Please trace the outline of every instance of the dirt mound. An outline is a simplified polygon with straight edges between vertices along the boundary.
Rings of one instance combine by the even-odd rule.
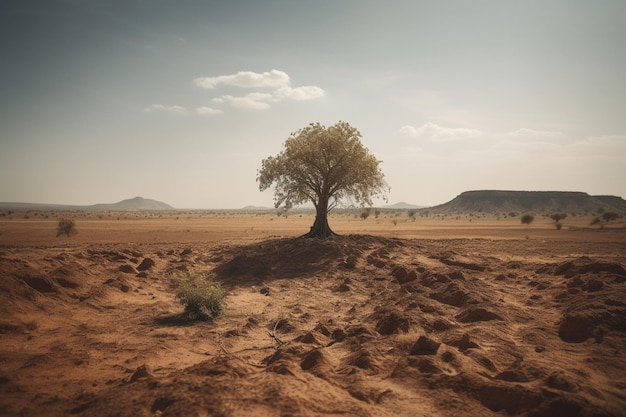
[[[222,249],[219,254],[220,258],[225,260],[213,271],[224,280],[250,281],[288,277],[296,278],[341,269],[354,269],[360,259],[368,248],[375,244],[379,245],[382,239],[386,246],[394,247],[399,243],[395,240],[356,235],[346,235],[324,240],[297,238],[269,240],[240,247],[227,247]]]
[[[563,314],[559,323],[559,335],[563,341],[574,343],[581,343],[593,337],[598,344],[604,340],[604,335],[608,332],[615,331],[626,334],[626,303],[622,300],[626,300],[626,269],[619,263],[598,261],[586,256],[569,261],[542,266],[536,272],[562,277],[561,290],[556,297],[563,308]]]
[[[305,416],[500,416],[622,416],[626,405],[626,351],[626,286],[622,279],[623,257],[573,257],[550,263],[544,248],[534,248],[525,241],[514,242],[504,255],[485,257],[502,244],[486,240],[416,241],[345,235],[325,241],[298,239],[276,239],[244,245],[139,245],[128,247],[110,245],[86,248],[8,249],[1,254],[0,318],[0,415],[63,416],[212,415]],[[170,277],[177,271],[194,269],[213,273],[228,291],[225,314],[213,323],[188,323],[176,319],[184,308],[175,299]],[[593,246],[572,246],[571,253],[579,253]]]

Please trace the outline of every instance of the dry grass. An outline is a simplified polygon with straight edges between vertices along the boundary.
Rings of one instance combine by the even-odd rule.
[[[217,242],[232,243],[257,241],[272,237],[296,237],[307,232],[314,221],[314,213],[296,213],[286,217],[273,214],[249,214],[238,212],[209,212],[149,214],[131,213],[116,213],[102,214],[83,212],[77,213],[63,213],[67,217],[71,215],[81,233],[75,236],[56,238],[57,214],[30,216],[26,219],[18,213],[0,218],[0,245],[55,245],[62,244],[76,246],[88,243],[148,243]],[[460,238],[569,240],[582,238],[593,241],[604,241],[619,240],[625,233],[626,221],[622,220],[608,224],[590,226],[593,216],[569,217],[562,221],[563,230],[556,230],[552,220],[544,216],[537,216],[531,225],[522,225],[518,217],[511,218],[455,216],[418,218],[414,221],[403,211],[395,213],[389,212],[381,214],[377,220],[373,215],[364,220],[356,214],[331,214],[329,222],[334,231],[340,234],[367,234],[384,237],[454,239]]]

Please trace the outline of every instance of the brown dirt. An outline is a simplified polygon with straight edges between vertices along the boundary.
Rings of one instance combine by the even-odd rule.
[[[294,238],[311,219],[259,219],[250,216],[238,219],[193,220],[164,219],[120,227],[116,220],[86,221],[75,238],[53,238],[54,222],[4,220],[0,229],[0,415],[13,416],[339,416],[623,416],[626,407],[626,239],[623,231],[575,231],[520,228],[514,225],[455,228],[453,223],[411,229],[412,223],[396,228],[375,223],[363,234],[366,223],[347,219],[332,228],[346,235],[323,242]],[[175,300],[169,277],[181,270],[213,271],[227,291],[225,315],[214,322],[185,323],[178,318],[183,308]]]

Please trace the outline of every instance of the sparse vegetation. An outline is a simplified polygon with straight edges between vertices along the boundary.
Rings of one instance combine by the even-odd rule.
[[[187,320],[193,321],[197,320],[210,321],[220,316],[224,310],[224,303],[225,291],[221,288],[220,284],[215,281],[212,275],[207,273],[187,272],[174,275],[172,279],[176,289],[176,297],[185,307],[184,314]]]
[[[362,210],[360,214],[361,219],[365,220],[366,219],[369,217],[371,210],[370,208],[366,208]]]
[[[521,218],[521,223],[524,224],[531,224],[534,220],[534,216],[531,214],[524,214]]]
[[[606,221],[607,223],[614,220],[616,220],[621,217],[620,216],[618,213],[612,212],[604,212],[602,215],[602,219]]]
[[[61,218],[58,223],[57,228],[56,236],[58,237],[62,235],[71,236],[77,233],[76,225],[74,219],[65,218]]]
[[[550,218],[555,221],[555,226],[557,230],[560,230],[562,227],[562,223],[561,225],[560,221],[566,218],[568,214],[564,213],[555,213],[551,215]]]

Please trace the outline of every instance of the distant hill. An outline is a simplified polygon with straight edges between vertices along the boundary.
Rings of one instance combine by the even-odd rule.
[[[420,206],[404,202],[400,202],[390,205],[383,206],[382,208],[387,209],[417,209],[424,208],[424,206]]]
[[[439,214],[459,214],[482,213],[493,214],[524,213],[547,214],[558,212],[582,215],[596,213],[600,210],[617,212],[622,214],[626,213],[626,200],[615,196],[592,196],[583,192],[537,191],[509,191],[482,190],[478,191],[466,191],[447,203],[429,208],[429,212]]]
[[[123,200],[119,202],[110,204],[98,204],[86,207],[90,210],[100,211],[104,210],[119,211],[154,210],[175,210],[173,207],[166,203],[155,200],[142,198],[143,197],[135,197],[135,198]]]
[[[53,210],[57,211],[72,210],[99,211],[131,211],[154,210],[175,210],[175,208],[165,203],[155,200],[138,197],[127,199],[116,203],[106,204],[98,204],[86,206],[51,204],[25,203],[0,202],[0,209],[27,210]]]

